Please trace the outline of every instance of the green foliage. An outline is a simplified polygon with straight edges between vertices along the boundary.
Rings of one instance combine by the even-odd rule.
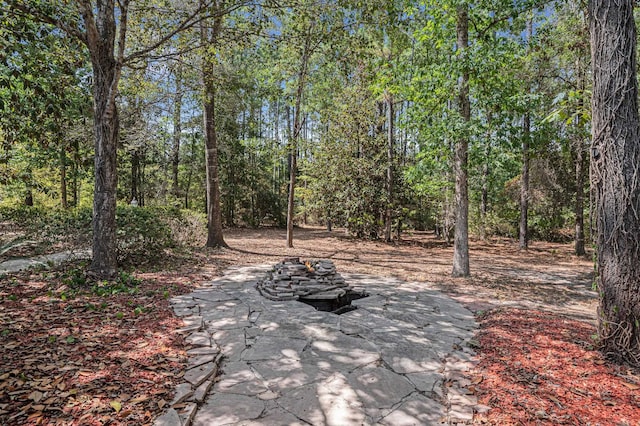
[[[161,257],[165,249],[170,248],[175,245],[167,219],[178,216],[180,211],[173,209],[168,209],[156,207],[143,207],[119,206],[116,211],[117,237],[117,253],[119,262],[125,264],[134,263],[145,259]]]

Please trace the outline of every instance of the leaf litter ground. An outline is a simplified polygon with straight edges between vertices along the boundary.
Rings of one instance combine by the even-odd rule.
[[[183,325],[171,313],[167,298],[190,291],[231,265],[274,264],[286,256],[333,259],[340,272],[393,276],[406,280],[430,283],[476,312],[479,323],[477,368],[473,371],[468,390],[491,410],[475,416],[474,423],[501,425],[640,425],[639,377],[632,369],[608,364],[593,347],[596,294],[591,290],[592,264],[588,259],[572,256],[570,244],[533,242],[529,251],[521,252],[513,240],[471,241],[471,279],[450,279],[452,248],[429,233],[406,234],[401,242],[393,244],[351,239],[338,230],[330,233],[318,228],[300,228],[295,231],[295,248],[284,248],[285,232],[275,229],[229,229],[225,235],[231,250],[195,250],[187,256],[165,258],[159,272],[135,273],[140,282],[135,293],[107,296],[71,291],[64,271],[14,274],[0,279],[0,344],[0,424],[149,425],[171,401],[174,386],[182,380],[188,347],[175,331]]]

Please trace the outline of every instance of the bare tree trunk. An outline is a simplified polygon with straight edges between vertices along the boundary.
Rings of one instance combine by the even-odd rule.
[[[203,57],[202,75],[204,90],[203,100],[204,110],[205,146],[206,172],[207,216],[208,226],[207,247],[228,247],[223,237],[222,226],[222,217],[219,182],[218,155],[218,143],[215,118],[215,99],[216,91],[214,85],[215,80],[213,58]],[[210,31],[203,25],[201,29],[202,42],[211,46],[215,46],[222,26],[222,17],[217,17],[214,21],[213,27]]]
[[[468,209],[469,205],[468,196],[468,142],[467,135],[462,135],[456,143],[455,148],[454,170],[455,174],[455,189],[456,215],[454,239],[453,277],[465,277],[470,276],[468,234]],[[468,46],[468,15],[467,4],[458,6],[457,13],[457,23],[456,28],[457,32],[458,56],[464,60]],[[465,66],[461,76],[459,90],[459,111],[462,118],[465,122],[470,122],[469,73]]]
[[[576,161],[575,165],[576,183],[575,217],[575,254],[578,256],[583,256],[586,254],[585,247],[584,219],[584,194],[585,168],[584,147],[581,139],[579,138],[576,145]]]
[[[130,182],[131,190],[129,202],[131,203],[134,199],[139,204],[141,203],[139,187],[140,167],[140,155],[138,149],[134,149],[131,153],[131,172],[130,170],[131,178]]]
[[[529,241],[528,216],[529,199],[530,169],[530,151],[531,129],[531,117],[529,112],[526,112],[523,118],[522,164],[522,168],[520,194],[520,211],[519,234],[519,248],[522,250],[527,250]],[[527,23],[527,43],[530,44],[533,36],[533,23],[531,18]]]
[[[308,29],[302,54],[300,60],[300,66],[298,76],[298,84],[295,97],[295,102],[293,122],[293,133],[290,139],[290,156],[289,187],[287,213],[287,247],[293,248],[293,229],[295,202],[295,191],[297,168],[298,140],[302,129],[301,111],[302,99],[308,67],[309,57],[311,53],[311,40],[314,26],[312,22]]]
[[[519,234],[519,247],[522,251],[528,249],[529,234],[528,229],[528,214],[529,192],[529,166],[530,160],[529,156],[530,126],[530,117],[529,113],[526,113],[523,118],[523,130],[522,153],[522,169],[520,191],[520,211]]]
[[[67,180],[67,160],[66,149],[63,145],[60,150],[60,189],[61,205],[63,209],[68,209],[69,205],[68,203]]]
[[[484,161],[482,172],[481,202],[480,208],[481,222],[481,237],[484,241],[486,237],[486,224],[488,209],[488,192],[489,188],[490,166],[492,142],[491,140],[492,134],[492,130],[491,126],[492,120],[492,116],[491,112],[487,112],[487,126],[488,126],[486,142],[485,144]]]
[[[178,63],[174,74],[175,80],[174,106],[173,115],[173,127],[174,131],[173,136],[172,159],[172,192],[176,199],[180,197],[178,174],[180,159],[180,148],[182,127],[181,126],[181,117],[183,93],[182,82],[182,65]]]
[[[636,46],[636,26],[634,20],[634,0],[622,0],[614,2],[606,0],[590,0],[589,9],[593,72],[591,178],[596,227],[597,261],[597,275],[596,282],[600,299],[598,311],[598,330],[601,348],[607,357],[640,365],[640,222],[637,215],[640,210],[640,120],[638,116],[638,102]]]
[[[387,195],[387,202],[385,212],[385,227],[384,236],[385,242],[391,242],[392,238],[392,210],[394,199],[394,189],[393,185],[394,175],[393,165],[394,157],[394,118],[393,97],[390,93],[386,93],[385,100],[387,104],[387,169],[386,173]]]
[[[582,135],[582,122],[580,118],[584,107],[584,103],[581,99],[578,105],[578,110],[576,114],[575,124],[576,132],[574,148],[575,152],[575,175],[576,195],[574,212],[575,214],[575,253],[578,257],[586,255],[585,244],[584,217],[584,190],[586,174],[585,169],[586,168],[585,147]],[[576,60],[576,68],[578,83],[578,91],[584,91],[584,74],[582,68],[582,58]]]
[[[119,126],[118,112],[115,102],[115,97],[111,99],[111,91],[117,83],[116,72],[116,62],[113,56],[113,42],[115,35],[115,21],[107,19],[100,28],[112,34],[104,34],[99,41],[95,41],[94,48],[90,48],[93,67],[94,89],[94,112],[95,154],[94,166],[95,172],[93,212],[93,227],[92,262],[89,271],[98,278],[110,279],[116,276],[117,270],[116,245],[116,221],[117,159],[117,149]]]
[[[78,182],[78,178],[80,162],[79,143],[77,139],[75,139],[72,144],[73,150],[72,176],[71,182],[72,202],[72,206],[77,207],[78,205],[78,197],[79,193]]]

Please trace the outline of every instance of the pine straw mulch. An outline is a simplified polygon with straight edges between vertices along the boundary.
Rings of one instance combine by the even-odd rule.
[[[497,425],[634,425],[640,425],[640,378],[638,372],[623,366],[610,364],[593,348],[595,328],[591,324],[566,318],[549,312],[509,308],[492,310],[480,316],[479,349],[479,363],[474,372],[476,378],[471,390],[476,392],[480,403],[491,407],[488,413],[477,416],[476,422]]]
[[[181,321],[173,316],[167,300],[172,296],[189,292],[193,287],[188,273],[149,273],[123,276],[118,283],[86,283],[78,271],[82,271],[82,265],[66,265],[64,270],[16,273],[0,278],[0,423],[10,425],[62,424],[67,425],[149,425],[171,400],[174,388],[184,373],[186,354],[183,339],[173,331],[182,326]]]
[[[513,240],[471,241],[472,279],[450,279],[452,248],[427,233],[415,233],[394,244],[357,240],[316,228],[296,229],[294,250],[284,248],[284,231],[275,229],[234,229],[224,232],[231,249],[213,251],[197,250],[182,259],[163,263],[157,272],[135,273],[132,292],[121,286],[113,295],[99,295],[104,289],[76,285],[73,271],[81,266],[70,265],[55,271],[18,273],[0,279],[0,424],[21,425],[147,425],[166,408],[185,369],[187,348],[175,330],[183,325],[171,313],[168,298],[188,292],[230,265],[275,263],[285,256],[334,259],[340,272],[364,273],[398,277],[405,280],[432,283],[478,313],[480,322],[478,364],[471,389],[491,411],[477,416],[473,422],[496,425],[640,425],[640,379],[637,373],[605,361],[593,347],[595,296],[590,290],[592,262],[571,255],[571,245],[535,242],[529,252],[520,252]],[[562,312],[566,317],[547,312]]]

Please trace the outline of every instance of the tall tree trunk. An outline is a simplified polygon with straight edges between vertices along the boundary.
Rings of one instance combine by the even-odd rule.
[[[394,118],[393,97],[390,93],[386,93],[385,100],[387,104],[387,171],[386,169],[387,202],[385,212],[385,225],[384,238],[386,242],[391,242],[392,238],[392,209],[394,201],[394,189],[393,185],[394,175],[393,165],[394,157],[394,147],[395,143],[394,138]]]
[[[585,245],[584,217],[584,190],[586,174],[585,169],[586,163],[584,142],[582,136],[582,122],[580,118],[584,107],[584,103],[581,97],[578,106],[578,110],[576,111],[575,128],[575,142],[574,146],[575,152],[575,176],[576,194],[574,211],[575,215],[575,243],[574,247],[576,256],[583,256],[586,254]],[[581,93],[584,89],[584,74],[582,71],[582,61],[579,57],[576,62],[576,66],[578,90]]]
[[[172,159],[172,192],[175,197],[179,199],[180,195],[178,175],[180,159],[180,148],[182,127],[181,126],[182,98],[183,98],[182,77],[182,65],[178,63],[174,74],[175,80],[174,106],[173,115],[173,127],[174,131],[173,136]]]
[[[110,93],[116,79],[116,62],[113,56],[113,48],[107,41],[108,37],[103,37],[102,42],[107,45],[97,44],[92,55],[94,86],[94,110],[95,153],[94,166],[95,172],[93,214],[93,227],[92,262],[90,266],[90,273],[99,278],[114,278],[117,272],[116,243],[116,221],[117,159],[117,146],[119,127],[118,113],[115,100],[111,100]],[[114,21],[112,31],[116,31]]]
[[[89,50],[93,74],[94,119],[94,163],[95,177],[94,184],[92,260],[89,270],[90,274],[101,279],[111,279],[117,275],[116,238],[117,152],[119,121],[116,100],[117,89],[122,67],[127,20],[128,0],[120,2],[119,26],[116,25],[115,7],[113,2],[99,2],[95,8],[90,0],[79,0],[78,4],[83,18],[86,34],[85,41]],[[118,40],[118,48],[116,53],[116,36]]]
[[[287,228],[286,243],[289,248],[293,248],[293,227],[295,208],[295,191],[297,168],[298,142],[302,128],[301,108],[305,82],[307,75],[308,65],[311,47],[311,40],[314,26],[313,22],[309,27],[306,35],[305,42],[300,60],[300,65],[298,75],[298,83],[295,97],[295,101],[293,123],[293,133],[290,139],[290,152],[289,189],[287,211]]]
[[[78,182],[78,178],[80,163],[79,141],[76,139],[72,142],[73,152],[72,175],[71,183],[72,201],[72,205],[76,208],[78,205],[78,199],[79,193]]]
[[[480,209],[481,221],[481,237],[484,241],[486,237],[486,224],[488,209],[488,203],[489,179],[491,170],[490,168],[492,141],[491,142],[492,132],[492,127],[491,125],[493,117],[491,112],[487,112],[487,127],[488,127],[486,140],[485,144],[484,161],[482,172],[481,201]]]
[[[640,123],[638,115],[638,102],[636,46],[636,28],[634,20],[634,0],[622,0],[614,2],[606,0],[591,0],[589,7],[593,73],[591,174],[596,227],[597,263],[597,275],[596,282],[600,298],[598,312],[598,330],[601,348],[607,357],[640,365],[640,222],[637,217],[640,207]]]
[[[66,149],[63,145],[60,150],[60,193],[61,205],[63,209],[68,209],[69,205],[68,201],[67,182],[67,160]]]
[[[468,234],[468,209],[469,205],[468,196],[468,139],[466,132],[457,141],[455,147],[455,157],[454,161],[456,217],[455,223],[453,269],[452,273],[453,277],[465,277],[470,276]],[[468,45],[468,8],[466,4],[457,7],[457,41],[459,58],[464,61]],[[470,122],[469,73],[465,64],[460,80],[459,93],[458,99],[460,115],[465,122]]]
[[[219,182],[218,153],[218,142],[216,130],[215,101],[216,96],[214,58],[208,57],[203,57],[202,74],[204,93],[203,100],[205,139],[206,185],[208,235],[206,245],[208,247],[228,247],[223,237],[222,226],[222,217]],[[213,27],[209,30],[203,24],[200,29],[203,45],[216,46],[222,23],[222,17],[220,16],[214,19]]]
[[[585,169],[584,146],[581,139],[579,136],[576,145],[576,160],[575,167],[576,185],[575,214],[575,254],[578,256],[583,256],[586,254],[585,247],[584,216],[584,193]]]
[[[138,149],[134,149],[131,153],[131,172],[130,170],[131,180],[130,182],[131,190],[129,202],[132,203],[135,199],[138,204],[141,202],[139,194],[140,193],[139,188],[140,166],[140,155]]]
[[[520,211],[519,234],[519,248],[522,250],[527,250],[529,241],[528,216],[529,199],[530,169],[530,151],[531,129],[531,117],[529,112],[526,112],[523,118],[522,164],[520,192]],[[530,18],[527,22],[527,36],[528,50],[530,50],[530,46],[533,35],[533,22]],[[530,91],[529,87],[526,91]]]
[[[519,248],[522,250],[527,250],[529,238],[528,225],[529,182],[530,148],[530,134],[531,132],[530,117],[529,113],[525,113],[523,120],[522,160],[522,167],[520,189],[520,210],[519,233]]]

